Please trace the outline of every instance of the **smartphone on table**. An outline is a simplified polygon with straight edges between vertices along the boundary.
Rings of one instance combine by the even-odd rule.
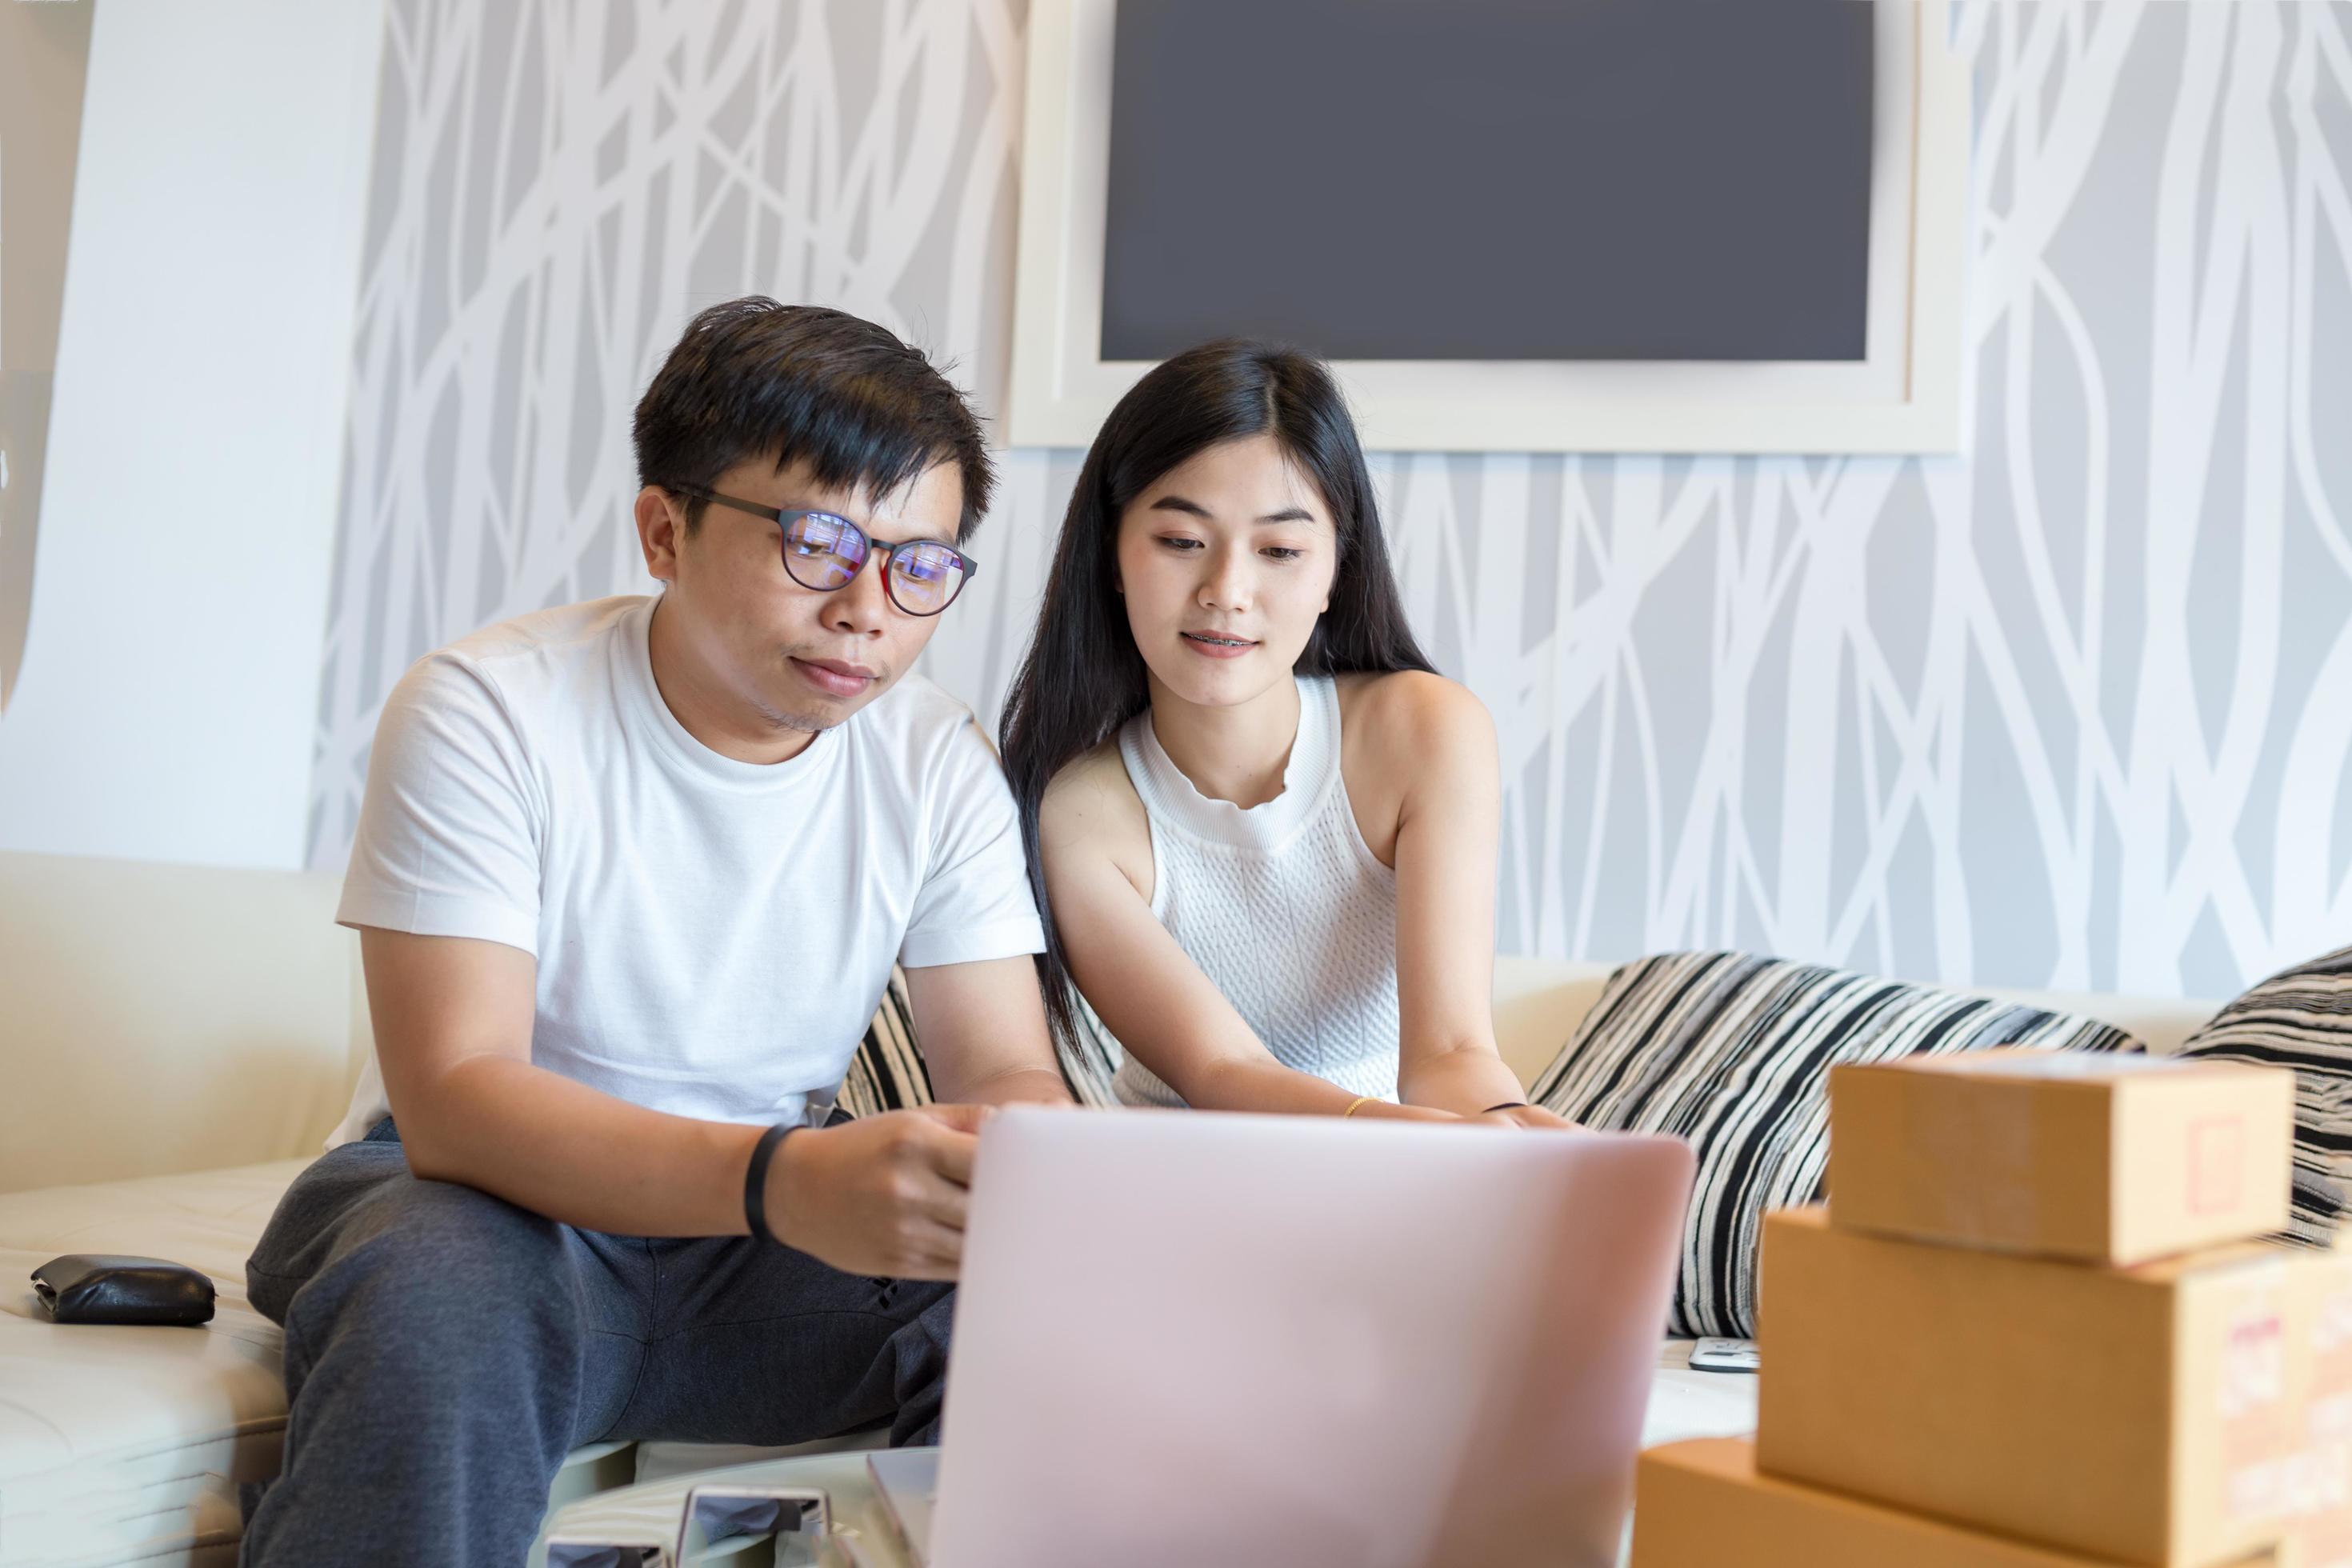
[[[1711,1337],[1697,1340],[1690,1352],[1688,1364],[1694,1371],[1754,1373],[1760,1370],[1760,1357],[1759,1348],[1755,1342],[1727,1338]]]

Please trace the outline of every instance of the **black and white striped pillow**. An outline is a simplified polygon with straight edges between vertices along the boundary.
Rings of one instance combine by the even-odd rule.
[[[2332,1246],[2352,1206],[2347,1189],[2352,1183],[2352,947],[2273,975],[2233,1001],[2183,1044],[2181,1056],[2288,1068],[2296,1073],[2296,1101],[2293,1195],[2287,1238],[2319,1247]]]
[[[1079,1103],[1089,1107],[1114,1108],[1119,1104],[1112,1085],[1124,1057],[1123,1047],[1073,984],[1070,990],[1076,1026],[1076,1039],[1071,1047],[1057,1046],[1058,1063],[1063,1076]]]
[[[878,1007],[839,1090],[836,1103],[854,1118],[933,1102],[934,1098],[926,1065],[917,1041],[904,970],[894,966]]]
[[[917,1037],[904,970],[895,966],[882,998],[840,1089],[836,1103],[852,1116],[866,1116],[898,1109],[931,1103],[935,1097]],[[1076,1051],[1062,1051],[1059,1063],[1064,1079],[1082,1105],[1106,1106],[1117,1103],[1109,1087],[1120,1056],[1117,1043],[1080,1000],[1080,1037]]]
[[[2077,1050],[2140,1050],[2136,1038],[2106,1023],[1790,961],[1728,951],[1654,955],[1619,967],[1572,1038],[1532,1087],[1536,1102],[1592,1129],[1677,1134],[1692,1142],[1698,1164],[1670,1326],[1677,1336],[1755,1337],[1758,1251],[1764,1212],[1821,1198],[1828,1144],[1826,1080],[1832,1065],[2018,1044]]]

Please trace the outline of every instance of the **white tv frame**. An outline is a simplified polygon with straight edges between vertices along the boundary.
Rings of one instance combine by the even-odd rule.
[[[1866,358],[1860,362],[1342,361],[1336,363],[1370,449],[1536,452],[1951,453],[1962,445],[1963,260],[1970,86],[1966,60],[1952,47],[1948,0],[1871,0],[1878,8]],[[1115,403],[1151,364],[1099,357],[1114,0],[1032,0],[1007,441],[1013,446],[1087,447]]]

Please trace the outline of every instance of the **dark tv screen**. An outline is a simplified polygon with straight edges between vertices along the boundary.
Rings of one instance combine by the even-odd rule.
[[[1213,336],[1281,337],[1332,358],[1381,360],[1860,361],[1865,354],[1874,6],[1854,0],[1121,0],[1116,9],[1102,327],[1104,358],[1152,361]]]

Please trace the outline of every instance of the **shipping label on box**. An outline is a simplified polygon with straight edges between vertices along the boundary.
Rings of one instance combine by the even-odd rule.
[[[2343,1510],[2304,1525],[2289,1536],[2278,1557],[2284,1568],[2352,1568],[2352,1510]]]
[[[2352,1568],[2352,1281],[2322,1291],[2312,1316],[2309,1387],[2290,1429],[2290,1445],[2283,1456],[2253,1457],[2250,1471],[2236,1479],[2235,1500],[2240,1506],[2274,1508],[2293,1521],[2282,1561],[2292,1568]]]

